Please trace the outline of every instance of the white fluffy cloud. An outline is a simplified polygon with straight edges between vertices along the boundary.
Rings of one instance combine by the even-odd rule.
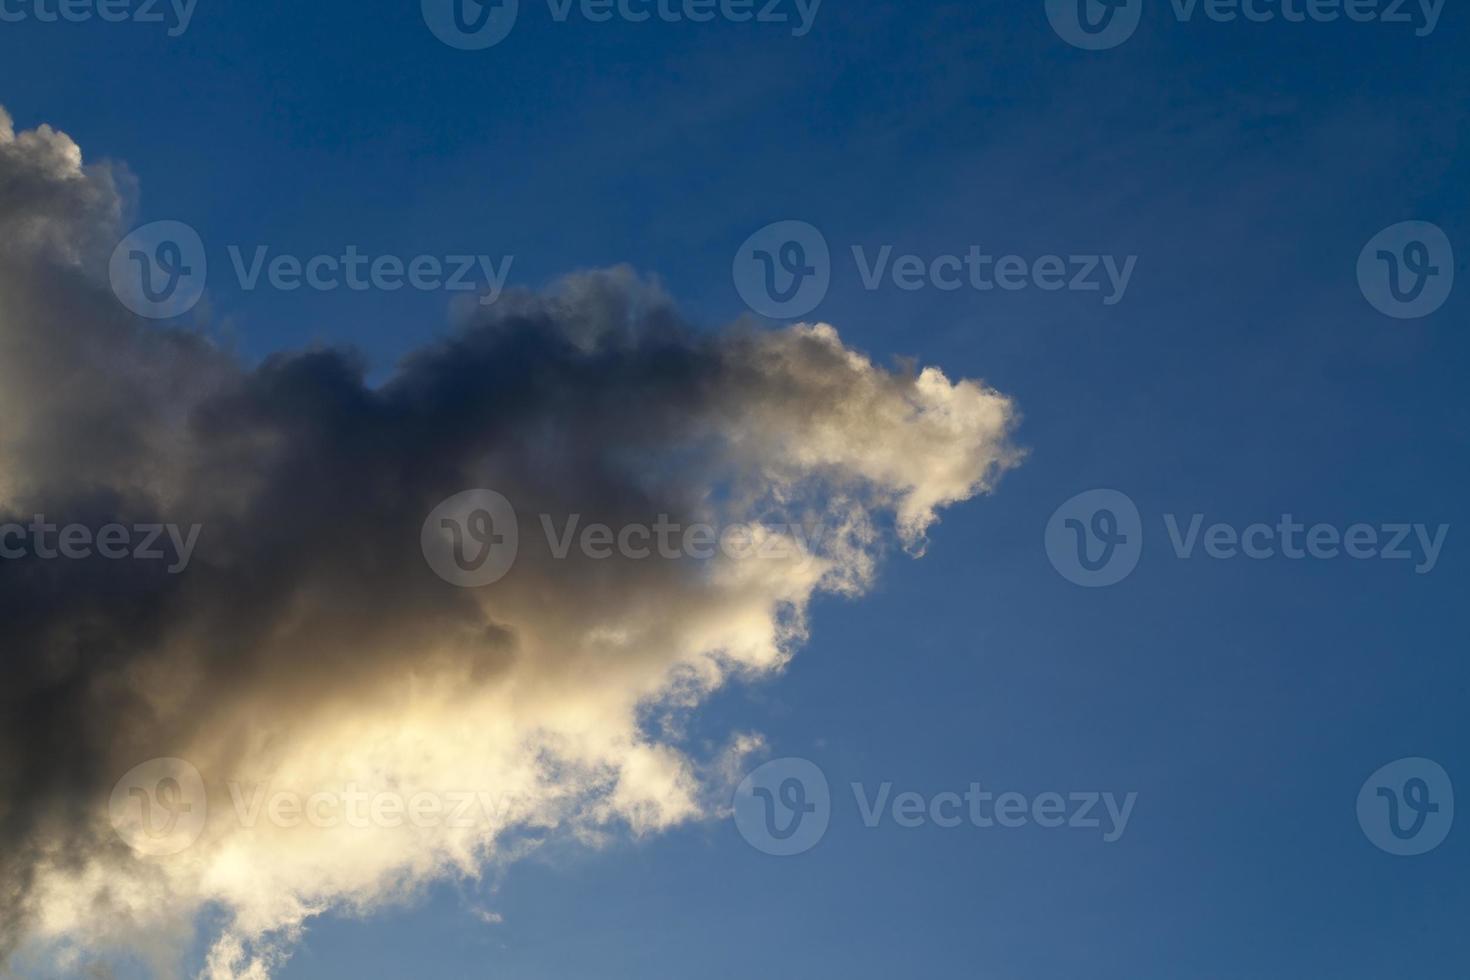
[[[85,164],[75,142],[45,127],[18,135],[0,112],[0,522],[198,522],[204,528],[188,571],[172,577],[125,561],[0,561],[0,612],[7,626],[0,736],[0,951],[76,964],[116,949],[140,950],[160,976],[174,972],[202,909],[222,909],[204,976],[266,978],[313,917],[333,908],[369,912],[437,878],[475,873],[548,837],[653,833],[702,816],[731,759],[691,756],[676,719],[725,682],[778,671],[806,636],[806,607],[818,593],[863,591],[890,536],[917,553],[940,508],[984,491],[1018,458],[1008,440],[1015,413],[1011,400],[979,383],[876,366],[822,323],[772,331],[739,324],[711,334],[687,327],[662,292],[623,269],[571,276],[541,294],[511,293],[445,341],[408,357],[387,383],[369,387],[353,357],[332,350],[282,355],[249,367],[191,335],[132,320],[106,290],[104,265],[127,212],[124,175]],[[557,557],[545,542],[540,516],[620,527],[632,522],[822,528],[814,553],[774,549],[785,557]],[[440,500],[471,487],[495,488],[516,506],[522,548],[508,576],[480,589],[459,589],[434,576],[419,551],[420,524]],[[117,781],[136,765],[159,757],[185,760],[202,775],[208,815],[193,845],[173,854],[142,855],[119,839],[108,808]],[[301,815],[271,815],[277,793],[306,804]],[[354,797],[419,807],[389,818]],[[734,754],[757,740],[731,737]]]

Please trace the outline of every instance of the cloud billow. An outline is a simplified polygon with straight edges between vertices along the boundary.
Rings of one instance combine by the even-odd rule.
[[[807,604],[819,593],[861,594],[890,536],[917,553],[940,508],[987,490],[1019,457],[1009,439],[1016,415],[1010,399],[974,381],[952,382],[937,370],[886,370],[846,347],[829,325],[691,330],[660,290],[623,268],[570,276],[541,294],[511,291],[372,387],[355,357],[333,349],[277,354],[252,367],[197,336],[133,318],[107,291],[107,256],[124,231],[130,180],[120,169],[86,164],[71,139],[46,127],[18,134],[0,113],[0,523],[199,524],[203,528],[187,570],[103,557],[0,560],[0,643],[0,956],[42,957],[62,970],[126,950],[173,976],[203,911],[212,911],[206,977],[267,977],[312,917],[333,909],[366,913],[442,876],[469,876],[542,838],[648,834],[708,815],[719,764],[686,751],[675,719],[728,680],[778,671],[805,637]],[[542,514],[559,526],[574,513],[584,525],[669,522],[824,527],[816,552],[777,559],[558,556],[544,539]],[[457,588],[433,573],[420,550],[420,525],[443,499],[480,486],[504,494],[518,512],[520,550],[509,573],[485,588]],[[261,787],[300,794],[493,792],[478,820],[392,827],[243,820],[237,801]],[[123,774],[153,759],[184,759],[201,774],[209,805],[196,841],[173,855],[139,854],[115,829],[108,803]]]

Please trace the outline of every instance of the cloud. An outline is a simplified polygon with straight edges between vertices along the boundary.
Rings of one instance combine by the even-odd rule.
[[[510,292],[371,387],[353,355],[331,349],[278,354],[252,367],[192,334],[133,319],[106,289],[106,258],[126,226],[130,181],[121,169],[86,164],[71,139],[45,127],[19,134],[0,116],[0,522],[201,524],[195,555],[182,575],[145,562],[101,558],[0,560],[0,616],[6,624],[0,680],[0,953],[82,968],[103,956],[141,955],[155,976],[175,975],[198,924],[208,931],[208,978],[266,978],[313,917],[330,910],[370,913],[446,876],[472,876],[557,834],[594,843],[616,834],[653,834],[711,813],[711,788],[759,737],[741,733],[712,758],[698,758],[681,739],[679,718],[724,683],[777,672],[806,637],[806,609],[818,593],[861,594],[890,536],[917,553],[940,508],[986,490],[1019,458],[1009,441],[1016,410],[1003,394],[934,370],[886,370],[844,346],[832,326],[691,328],[658,288],[623,268],[570,276],[542,293]],[[822,527],[814,552],[771,557],[557,557],[543,532],[541,514],[559,527],[575,513],[582,524],[656,523]],[[504,579],[462,590],[436,576],[420,551],[420,526],[443,499],[480,486],[501,492],[518,511],[520,553]],[[196,839],[176,853],[141,853],[114,824],[113,789],[139,764],[183,759],[202,781]],[[178,806],[158,779],[155,806]]]

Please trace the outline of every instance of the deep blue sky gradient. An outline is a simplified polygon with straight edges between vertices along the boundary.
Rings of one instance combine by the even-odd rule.
[[[1111,52],[1079,52],[1051,32],[1040,2],[825,2],[808,37],[777,25],[554,22],[541,4],[525,0],[515,33],[489,52],[451,51],[425,29],[417,4],[202,0],[182,39],[141,24],[0,25],[0,98],[23,128],[46,121],[76,138],[90,157],[125,161],[141,183],[140,221],[175,218],[197,227],[222,267],[226,242],[287,252],[514,253],[510,284],[537,287],[570,270],[625,262],[660,279],[697,322],[713,327],[743,312],[729,270],[738,244],[766,222],[797,217],[821,227],[835,255],[832,290],[815,314],[874,357],[911,356],[1017,397],[1030,458],[993,495],[948,511],[922,561],[892,554],[873,596],[818,604],[811,642],[781,679],[723,692],[697,716],[694,742],[748,729],[824,768],[837,801],[831,830],[810,854],[780,860],[752,850],[727,820],[594,852],[561,849],[366,922],[330,918],[313,927],[286,980],[391,977],[983,977],[998,980],[1293,980],[1470,977],[1470,816],[1431,855],[1396,859],[1368,843],[1353,811],[1359,786],[1375,768],[1406,755],[1436,758],[1470,800],[1468,411],[1470,218],[1465,139],[1470,106],[1466,12],[1450,4],[1432,37],[1391,25],[1181,22],[1152,2],[1134,39]],[[449,326],[443,294],[243,293],[217,274],[210,297],[214,328],[250,358],[319,341],[359,346],[377,371]],[[847,783],[918,790],[1137,791],[1138,805],[1120,842],[1069,831],[863,828]],[[1088,293],[863,290],[848,250],[852,244],[916,252],[1106,253],[1139,256],[1126,299],[1110,308]],[[1447,546],[1432,575],[1392,561],[1178,560],[1167,546],[1162,513],[1221,520],[1451,524]],[[1438,223],[1460,249],[1461,286],[1436,315],[1402,323],[1376,313],[1357,290],[1358,251],[1380,228],[1412,217]],[[1055,573],[1041,544],[1047,518],[1066,498],[1098,486],[1126,491],[1144,514],[1146,548],[1137,572],[1114,588],[1085,591]]]

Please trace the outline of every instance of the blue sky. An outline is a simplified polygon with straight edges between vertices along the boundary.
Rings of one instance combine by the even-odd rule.
[[[356,346],[383,377],[399,356],[450,329],[444,294],[242,291],[223,274],[227,242],[281,252],[511,253],[510,285],[539,288],[565,272],[624,263],[658,279],[695,321],[711,330],[745,312],[730,269],[745,238],[774,220],[809,221],[832,249],[831,288],[812,314],[880,361],[904,356],[985,381],[1018,400],[1026,459],[993,493],[946,510],[921,561],[891,553],[870,596],[818,602],[810,641],[782,676],[724,690],[696,713],[688,740],[716,744],[732,731],[763,732],[773,756],[811,759],[832,786],[831,827],[806,854],[763,855],[725,818],[593,849],[560,846],[469,883],[439,884],[405,908],[315,922],[281,978],[503,977],[977,976],[999,980],[1458,977],[1470,974],[1466,827],[1423,856],[1398,858],[1373,845],[1354,811],[1364,779],[1394,759],[1431,758],[1470,793],[1465,539],[1470,428],[1464,393],[1470,215],[1464,142],[1470,96],[1464,11],[1450,7],[1427,37],[1399,24],[1179,21],[1170,5],[1148,2],[1135,36],[1111,51],[1079,51],[1051,30],[1042,3],[823,3],[806,37],[774,24],[557,23],[543,4],[523,0],[514,32],[488,51],[452,51],[426,29],[418,5],[202,1],[182,37],[148,24],[0,24],[0,99],[22,129],[46,122],[74,136],[90,157],[124,161],[141,186],[137,221],[185,220],[211,245],[210,331],[251,359],[316,343]],[[1138,794],[1127,830],[1115,843],[1074,829],[864,826],[851,783],[934,796],[979,782],[997,791]],[[900,253],[1137,256],[1126,293],[1111,306],[1096,292],[865,287],[851,249]],[[1437,563],[1421,575],[1410,561],[1175,556],[1163,516],[1214,522],[1450,526]],[[1354,274],[1360,251],[1381,229],[1409,219],[1435,223],[1455,246],[1462,283],[1433,315],[1392,320],[1367,303]],[[1144,547],[1135,572],[1109,588],[1079,588],[1050,564],[1042,534],[1062,502],[1094,487],[1121,490],[1140,510]]]

